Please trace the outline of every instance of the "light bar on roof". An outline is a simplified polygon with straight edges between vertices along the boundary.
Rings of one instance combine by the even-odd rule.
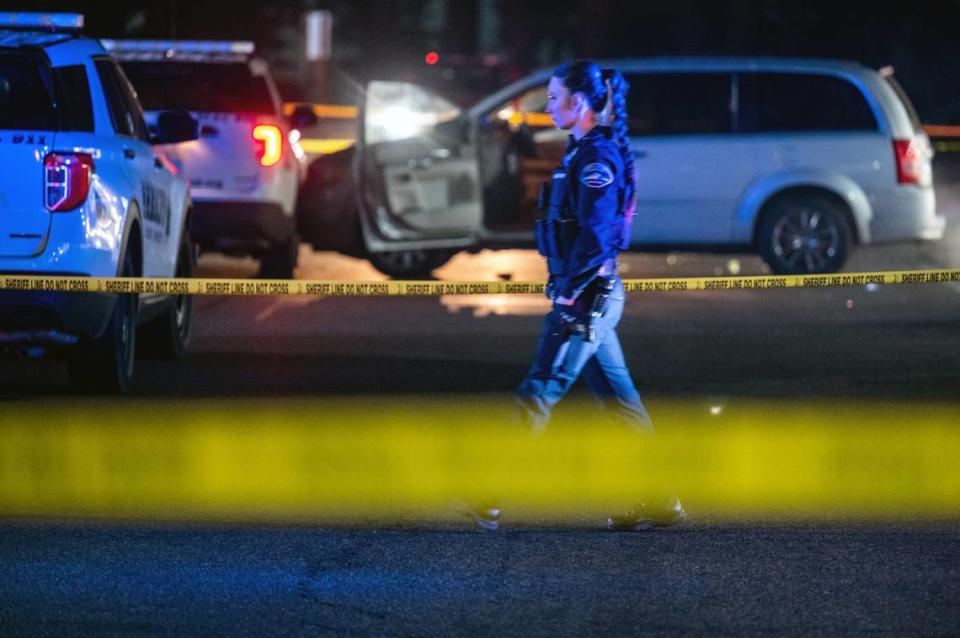
[[[240,56],[249,55],[254,52],[254,43],[249,41],[207,41],[185,40],[123,40],[101,39],[102,43],[107,50],[117,54],[171,57],[175,57],[179,55],[192,56]]]
[[[30,27],[72,29],[82,29],[84,25],[84,14],[72,13],[48,13],[26,12],[0,12],[0,27]]]

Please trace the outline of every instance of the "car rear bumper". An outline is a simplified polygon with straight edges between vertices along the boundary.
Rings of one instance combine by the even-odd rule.
[[[55,341],[50,334],[62,334],[74,336],[96,337],[102,334],[113,312],[117,296],[112,294],[90,293],[67,293],[48,291],[16,291],[0,291],[0,343],[24,344]]]
[[[256,254],[290,241],[295,233],[295,223],[293,217],[285,214],[280,204],[269,202],[218,201],[195,201],[191,225],[191,238],[205,249],[221,251],[230,254]]]
[[[946,218],[936,214],[936,198],[933,188],[905,186],[877,198],[874,202],[874,215],[870,225],[870,238],[872,242],[882,242],[910,240],[941,240],[945,234]]]

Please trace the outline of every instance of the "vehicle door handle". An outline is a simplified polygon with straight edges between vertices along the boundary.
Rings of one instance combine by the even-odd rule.
[[[645,158],[648,154],[646,151],[642,150],[634,150],[633,153],[634,158],[639,159]]]
[[[137,156],[134,150],[129,148],[124,148],[123,151],[124,157],[128,159],[133,159]]]

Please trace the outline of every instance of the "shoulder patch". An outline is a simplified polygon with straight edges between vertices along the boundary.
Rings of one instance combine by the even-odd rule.
[[[614,180],[613,172],[610,167],[603,163],[596,162],[587,165],[581,170],[580,182],[590,188],[604,188],[612,184]]]

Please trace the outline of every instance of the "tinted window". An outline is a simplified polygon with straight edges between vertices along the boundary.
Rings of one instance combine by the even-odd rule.
[[[48,68],[33,57],[15,53],[0,53],[0,129],[39,130],[52,130],[57,129],[52,86]]]
[[[122,135],[133,136],[135,129],[134,116],[129,110],[120,85],[120,79],[114,69],[114,63],[110,60],[96,60],[96,66],[97,72],[102,84],[108,108],[115,132]]]
[[[61,129],[67,131],[73,131],[94,132],[94,122],[86,68],[82,65],[72,65],[53,68],[53,75],[57,97],[57,107]]]
[[[147,111],[168,110],[185,110],[207,112],[244,112],[266,114],[274,114],[275,108],[265,78],[253,75],[246,63],[145,62],[125,62],[122,67],[135,88],[143,106]]]
[[[884,77],[888,83],[895,92],[906,108],[907,112],[914,130],[917,134],[922,131],[922,125],[921,120],[913,104],[904,90],[896,79],[891,74]]]
[[[730,133],[732,119],[730,103],[731,86],[729,74],[719,73],[652,73],[630,75],[627,79],[631,86],[628,95],[628,111],[631,135],[688,135]]]
[[[864,97],[857,87],[842,78],[824,75],[785,73],[751,73],[738,76],[741,129],[746,132],[766,132],[836,130],[873,130],[878,127],[872,112]]]
[[[129,81],[123,73],[119,66],[113,65],[114,72],[117,77],[117,83],[124,101],[127,111],[131,114],[134,135],[139,138],[144,140],[148,140],[148,134],[146,125],[143,116],[143,110],[138,100],[137,95],[134,90]]]

